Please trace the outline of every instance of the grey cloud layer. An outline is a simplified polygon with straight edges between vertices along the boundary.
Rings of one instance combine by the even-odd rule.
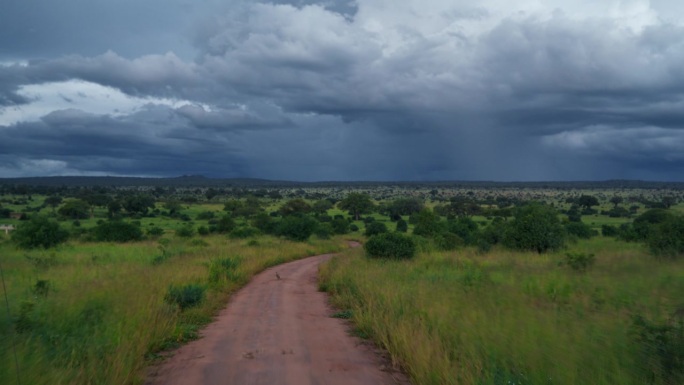
[[[376,14],[382,2],[359,1],[356,6],[344,4],[303,5],[239,3],[195,25],[193,40],[197,54],[193,62],[171,53],[147,55],[129,59],[110,51],[96,56],[67,56],[0,68],[0,106],[18,106],[30,102],[16,93],[20,85],[72,79],[81,79],[116,88],[130,95],[175,98],[195,102],[176,108],[153,106],[123,117],[97,116],[75,111],[55,111],[38,122],[24,122],[0,129],[0,134],[13,139],[0,145],[0,152],[30,159],[64,160],[71,166],[77,156],[95,158],[100,154],[116,159],[124,156],[140,166],[139,174],[176,175],[180,164],[189,172],[212,175],[269,177],[283,179],[504,179],[508,180],[633,178],[682,180],[684,156],[684,27],[660,20],[636,31],[608,17],[579,18],[560,13],[547,17],[513,15],[494,20],[485,27],[469,27],[492,18],[490,9],[427,2],[411,24],[402,19],[412,12]],[[136,167],[96,164],[118,173],[132,172]],[[84,152],[81,142],[94,150]]]

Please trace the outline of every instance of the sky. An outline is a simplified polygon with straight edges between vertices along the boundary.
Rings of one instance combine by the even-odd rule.
[[[303,181],[335,181],[358,180],[394,181],[465,180],[533,181],[627,179],[684,181],[684,3],[680,0],[338,0],[285,0],[266,2],[251,0],[3,0],[0,6],[0,177],[73,175],[154,176],[202,175],[219,178],[256,178]]]

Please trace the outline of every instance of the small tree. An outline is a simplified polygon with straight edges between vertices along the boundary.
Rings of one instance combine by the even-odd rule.
[[[343,200],[338,203],[338,207],[343,210],[348,210],[351,215],[356,219],[354,220],[359,220],[361,215],[371,212],[374,206],[374,205],[369,195],[364,193],[349,193]]]
[[[58,211],[59,215],[66,218],[73,219],[86,219],[90,217],[90,205],[86,201],[78,199],[73,199],[67,201]]]
[[[415,235],[419,235],[427,237],[432,237],[438,234],[443,232],[445,229],[444,223],[440,222],[440,217],[430,209],[424,209],[413,216],[415,222],[415,226],[413,232]]]
[[[565,231],[559,219],[556,210],[551,207],[537,203],[533,203],[517,209],[514,216],[514,220],[508,225],[504,237],[504,244],[511,248],[521,250],[532,250],[541,253],[552,250],[556,250],[564,246],[565,242]]]
[[[307,202],[300,198],[296,198],[288,201],[279,209],[280,214],[283,216],[304,214],[309,213],[312,209],[310,205]]]
[[[34,216],[28,221],[21,224],[17,228],[12,234],[12,240],[21,248],[27,249],[38,248],[50,248],[66,241],[68,237],[68,231],[64,229],[56,222],[42,216]]]
[[[624,199],[620,196],[616,196],[618,195],[614,196],[610,199],[610,201],[613,205],[614,203],[614,208],[617,208],[619,204],[623,202]]]
[[[599,202],[597,198],[593,196],[589,195],[582,195],[577,201],[578,204],[586,209],[591,209],[591,207],[599,205]]]

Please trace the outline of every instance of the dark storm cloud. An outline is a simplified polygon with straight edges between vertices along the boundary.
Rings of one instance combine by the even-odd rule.
[[[143,110],[130,116],[116,117],[95,115],[76,110],[61,110],[50,113],[37,122],[23,122],[3,129],[3,140],[0,144],[0,154],[11,154],[14,159],[46,160],[63,163],[67,168],[90,172],[106,170],[114,174],[125,175],[163,175],[190,172],[200,167],[210,175],[247,176],[248,168],[238,157],[240,150],[233,147],[229,135],[208,135],[199,132],[192,126],[174,109],[162,106],[148,106]]]
[[[304,1],[295,0],[272,3],[236,2],[228,6],[210,2],[188,3],[174,0],[165,8],[159,0],[144,4],[160,16],[154,20],[146,10],[122,25],[104,24],[87,43],[79,40],[58,47],[65,56],[46,54],[44,60],[0,66],[0,106],[25,106],[35,102],[20,92],[21,86],[77,79],[112,87],[132,96],[188,101],[176,107],[153,105],[118,116],[89,114],[74,110],[50,112],[39,121],[14,122],[0,131],[9,141],[0,144],[0,153],[14,153],[27,158],[65,162],[69,170],[81,170],[83,158],[96,168],[124,173],[135,167],[115,165],[117,159],[131,158],[145,168],[136,174],[178,175],[177,165],[198,168],[188,173],[300,179],[529,179],[682,178],[684,137],[684,32],[680,18],[658,18],[647,1],[633,0],[611,10],[602,4],[585,1],[569,4],[554,2],[525,9],[505,1],[487,0],[475,7],[466,2]],[[63,16],[77,6],[85,12],[109,11],[120,21],[143,5],[126,1],[117,9],[70,0],[63,10],[47,8]],[[24,28],[48,16],[13,7],[14,15],[30,15],[30,23],[8,22],[0,31],[15,30],[24,42],[33,42]],[[98,34],[130,27],[148,37],[133,41],[128,33],[121,33],[121,46]],[[38,57],[0,39],[0,57]],[[181,45],[157,44],[171,36],[182,37]],[[170,22],[184,13],[192,16],[171,28]],[[662,0],[655,3],[662,14],[669,4]],[[186,41],[193,43],[194,54],[188,55]],[[50,43],[50,38],[39,34],[34,39]],[[56,36],[74,31],[60,28]],[[36,53],[50,53],[37,45]],[[78,28],[91,29],[85,20]],[[107,163],[94,161],[100,154]]]

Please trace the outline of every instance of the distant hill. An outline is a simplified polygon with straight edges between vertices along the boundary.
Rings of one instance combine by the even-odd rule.
[[[273,188],[320,187],[358,187],[391,186],[428,186],[434,188],[537,188],[560,189],[665,189],[684,190],[684,182],[664,182],[629,180],[587,181],[514,182],[476,181],[439,181],[419,182],[405,181],[385,182],[363,181],[329,181],[315,182],[275,181],[262,179],[240,178],[225,179],[211,178],[200,175],[186,175],[178,177],[162,178],[122,177],[62,176],[17,178],[0,178],[0,185],[24,185],[28,186],[71,187],[170,187]]]

